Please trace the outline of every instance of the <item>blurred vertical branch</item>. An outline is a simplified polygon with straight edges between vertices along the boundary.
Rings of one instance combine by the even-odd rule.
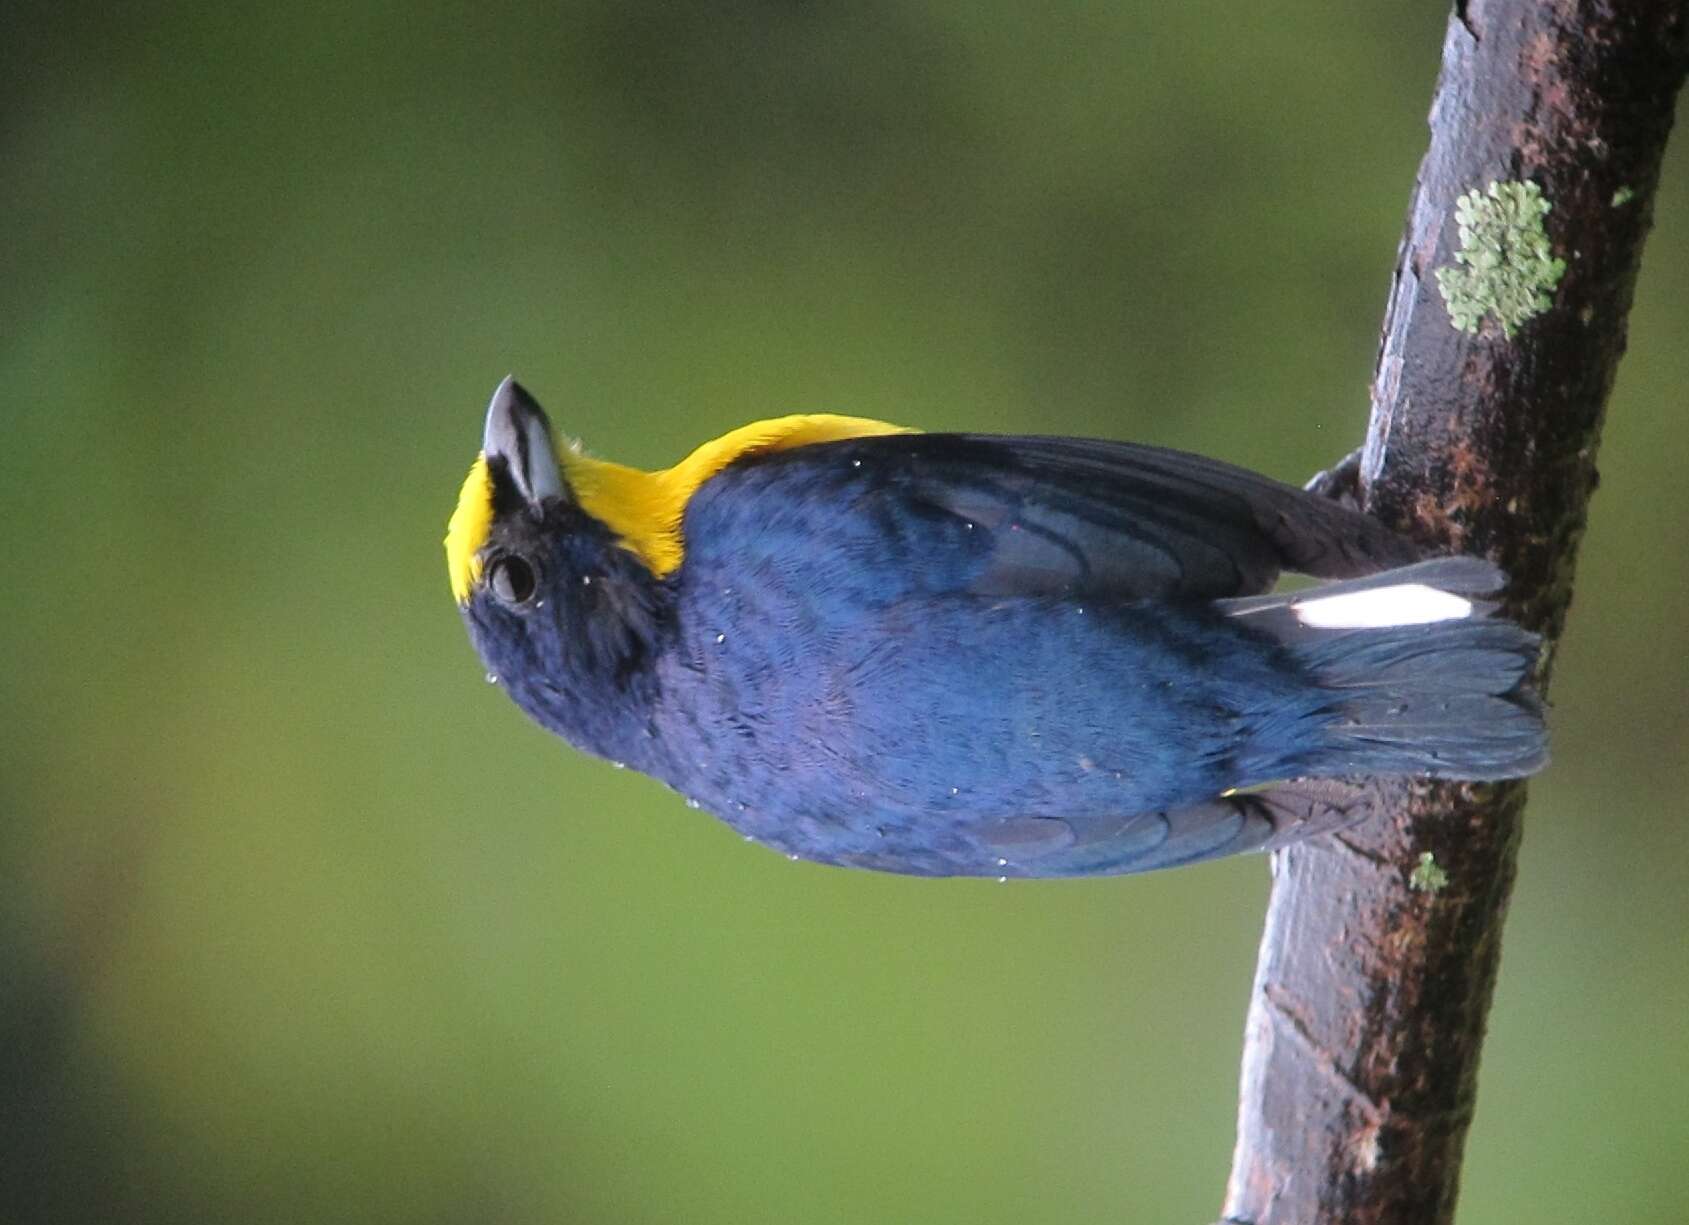
[[[1605,405],[1625,343],[1626,321],[1678,91],[1689,63],[1689,15],[1679,0],[1466,0],[1451,13],[1430,121],[1432,143],[1419,171],[1386,312],[1366,445],[1353,472],[1362,501],[1377,516],[1430,545],[1491,556],[1511,574],[1506,611],[1545,636],[1544,682],[1569,604],[1575,558],[1596,476],[1595,455]],[[1224,1219],[1253,1225],[1447,1222],[1454,1215],[1462,1151],[1475,1100],[1476,1072],[1521,828],[1523,784],[1377,786],[1378,815],[1360,826],[1275,853],[1273,887],[1246,1030],[1236,1149]],[[1550,207],[1544,221],[1553,253],[1567,265],[1547,310],[1508,332],[1489,314],[1472,334],[1456,328],[1435,276],[1460,250],[1456,200],[1493,182],[1536,183]]]

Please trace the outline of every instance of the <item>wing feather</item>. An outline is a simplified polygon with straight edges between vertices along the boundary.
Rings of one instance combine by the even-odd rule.
[[[706,481],[687,510],[687,549],[708,548],[710,533],[731,519],[736,547],[823,550],[829,537],[866,548],[861,534],[878,532],[925,568],[932,582],[987,595],[1057,595],[1115,599],[1226,598],[1269,590],[1284,569],[1323,578],[1349,578],[1415,562],[1421,551],[1368,516],[1311,493],[1232,465],[1171,449],[1077,438],[956,434],[894,434],[814,444],[736,461]],[[777,515],[790,530],[756,539],[756,515]]]

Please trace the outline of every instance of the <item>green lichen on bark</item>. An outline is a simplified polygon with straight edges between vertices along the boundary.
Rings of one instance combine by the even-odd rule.
[[[1436,894],[1449,884],[1449,876],[1446,870],[1436,863],[1434,854],[1430,852],[1422,852],[1419,857],[1416,865],[1409,877],[1409,887],[1416,891]]]
[[[1471,191],[1458,198],[1456,212],[1460,245],[1452,264],[1436,269],[1436,278],[1453,325],[1463,332],[1477,333],[1485,317],[1493,317],[1509,340],[1517,328],[1552,305],[1552,295],[1566,269],[1564,260],[1553,255],[1543,221],[1552,206],[1534,182],[1491,182],[1485,192]]]

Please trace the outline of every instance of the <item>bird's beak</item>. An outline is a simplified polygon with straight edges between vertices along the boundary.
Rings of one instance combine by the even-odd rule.
[[[537,509],[546,499],[563,496],[566,490],[556,453],[550,424],[542,408],[512,376],[507,376],[496,389],[489,404],[484,430],[483,454],[491,471],[497,474],[500,468],[531,508]]]

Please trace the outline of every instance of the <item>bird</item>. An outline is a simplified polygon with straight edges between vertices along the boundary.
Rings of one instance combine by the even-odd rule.
[[[1369,776],[1491,781],[1529,776],[1548,760],[1543,704],[1533,683],[1540,639],[1496,612],[1502,571],[1479,556],[1433,556],[1363,512],[1227,463],[1165,448],[1083,438],[926,432],[861,417],[805,413],[757,421],[703,444],[672,467],[648,472],[594,457],[558,433],[533,395],[506,377],[488,403],[480,447],[449,521],[445,544],[452,595],[487,673],[530,718],[581,751],[651,776],[755,842],[798,860],[923,876],[1084,877],[1138,872],[1273,847],[1354,819],[1352,799]],[[1275,591],[1282,571],[1310,576],[1313,585]]]

